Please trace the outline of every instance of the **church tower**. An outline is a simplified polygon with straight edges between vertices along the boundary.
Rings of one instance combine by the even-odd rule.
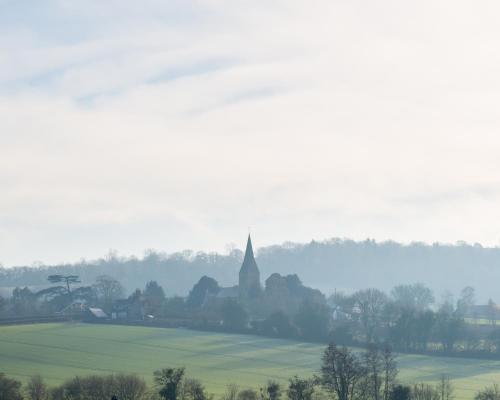
[[[260,273],[256,262],[254,256],[250,234],[248,237],[246,249],[244,258],[239,274],[239,289],[240,297],[248,299],[258,297],[261,291],[260,280]]]

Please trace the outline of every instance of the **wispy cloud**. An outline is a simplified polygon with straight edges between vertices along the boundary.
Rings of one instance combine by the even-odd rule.
[[[500,83],[496,39],[500,33],[496,19],[500,6],[494,2],[476,3],[446,0],[417,2],[324,1],[310,2],[283,0],[250,2],[215,0],[181,1],[97,1],[73,2],[55,0],[44,2],[0,1],[0,202],[0,261],[7,265],[43,260],[48,262],[99,256],[112,247],[130,254],[154,247],[169,251],[189,247],[221,250],[252,227],[257,245],[286,240],[298,241],[333,236],[391,238],[399,240],[454,241],[460,239],[496,244],[499,235],[492,221],[500,219],[498,181],[500,144],[497,100]]]

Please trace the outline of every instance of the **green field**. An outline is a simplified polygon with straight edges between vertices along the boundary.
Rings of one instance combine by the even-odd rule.
[[[44,324],[0,327],[0,371],[24,381],[30,375],[41,374],[52,386],[76,375],[101,374],[116,372],[137,373],[150,382],[155,369],[168,366],[186,366],[187,374],[202,380],[211,393],[219,394],[223,392],[227,383],[236,383],[241,387],[257,386],[269,379],[284,381],[294,374],[306,376],[317,372],[324,346],[320,345],[252,336],[201,332],[187,330],[123,326],[78,324],[69,323],[65,324]],[[401,371],[399,377],[401,382],[436,381],[443,372],[452,378],[456,389],[456,400],[471,399],[478,389],[496,382],[500,382],[500,361],[494,361],[410,355],[398,356],[398,365]]]
[[[482,318],[465,318],[465,322],[475,325],[498,325],[500,324],[500,320],[493,320]]]

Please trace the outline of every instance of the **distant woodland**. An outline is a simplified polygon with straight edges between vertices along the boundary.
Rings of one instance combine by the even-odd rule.
[[[305,244],[288,243],[260,248],[256,254],[263,282],[271,273],[298,274],[305,285],[319,289],[328,295],[340,290],[349,293],[369,286],[387,290],[398,284],[420,282],[432,289],[438,297],[447,292],[457,295],[464,286],[471,286],[477,289],[477,300],[484,303],[490,298],[496,300],[500,278],[500,248],[488,248],[475,244],[458,243],[454,245],[413,243],[406,245],[393,242],[377,242],[373,240],[357,241],[342,239],[333,239],[319,242],[315,241]],[[213,276],[223,287],[236,284],[238,271],[244,254],[238,248],[225,255],[186,251],[181,253],[167,254],[149,250],[140,258],[123,258],[111,252],[107,256],[97,260],[50,266],[32,266],[9,268],[0,268],[0,290],[5,294],[17,286],[27,286],[38,289],[47,286],[47,274],[78,275],[84,284],[90,284],[99,276],[104,274],[118,279],[128,293],[152,280],[157,281],[164,289],[167,295],[186,295],[202,275]]]

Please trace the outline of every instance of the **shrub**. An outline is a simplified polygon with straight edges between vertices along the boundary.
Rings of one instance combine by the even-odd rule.
[[[0,373],[0,399],[19,400],[23,400],[23,397],[21,393],[21,384],[19,381],[6,377],[4,373]]]

